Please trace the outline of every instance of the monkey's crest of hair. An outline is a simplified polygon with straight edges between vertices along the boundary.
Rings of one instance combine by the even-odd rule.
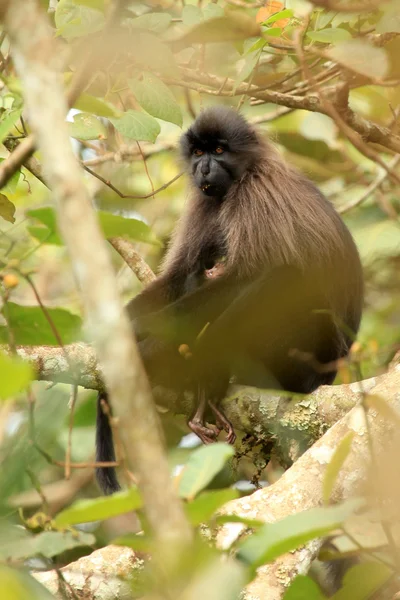
[[[239,113],[230,108],[222,106],[216,106],[205,109],[201,112],[196,120],[181,138],[181,154],[184,160],[188,162],[195,148],[206,149],[208,148],[213,149],[217,144],[224,143],[228,145],[229,152],[246,157],[249,166],[255,163],[260,154],[260,140],[256,132]]]

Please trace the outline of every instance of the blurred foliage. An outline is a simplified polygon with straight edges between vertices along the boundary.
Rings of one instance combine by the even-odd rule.
[[[105,237],[120,236],[130,238],[153,269],[157,268],[172,228],[183,207],[185,182],[181,179],[154,194],[180,171],[175,150],[181,131],[204,106],[221,102],[238,108],[278,145],[286,158],[313,179],[339,210],[355,205],[343,215],[356,240],[364,266],[366,283],[366,305],[360,335],[352,353],[358,369],[342,369],[338,382],[381,374],[400,345],[400,205],[397,184],[381,166],[393,160],[393,140],[398,139],[400,106],[400,0],[376,3],[376,10],[353,12],[339,9],[353,3],[340,0],[325,3],[339,10],[325,10],[305,0],[254,2],[247,0],[132,2],[123,2],[118,26],[105,34],[112,4],[110,0],[43,0],[65,63],[65,86],[88,59],[92,63],[87,85],[69,113],[70,133],[77,156],[90,170],[84,179],[93,193]],[[100,498],[92,482],[95,406],[95,393],[79,390],[71,432],[68,402],[69,388],[63,384],[51,389],[34,381],[32,370],[12,356],[0,354],[0,431],[2,470],[0,478],[0,559],[16,568],[0,565],[0,594],[9,600],[53,597],[22,568],[32,556],[40,560],[43,567],[60,566],[113,540],[141,552],[151,551],[153,542],[143,519],[141,525],[129,514],[135,509],[140,517],[141,498],[135,487],[112,498]],[[1,343],[33,345],[65,343],[86,338],[81,329],[80,306],[63,241],[59,234],[50,191],[25,166],[9,180],[0,193],[0,246],[2,310]],[[236,554],[228,558],[199,537],[172,582],[169,598],[235,600],[258,566],[315,538],[338,530],[355,509],[355,503],[296,514],[271,526],[243,519],[245,534]],[[221,505],[255,488],[249,484],[244,492],[235,481],[252,479],[255,467],[245,459],[233,465],[231,448],[222,444],[197,449],[192,436],[182,438],[187,431],[183,422],[166,414],[163,418],[176,485],[185,502],[186,514],[195,528],[207,523],[210,537],[217,523],[242,520],[235,516],[215,517]],[[0,36],[0,135],[1,159],[30,132],[24,109],[21,85],[14,70],[8,38]],[[337,121],[323,113],[323,105],[311,113],[308,100],[321,94],[330,99],[347,89],[349,110],[372,126],[386,128],[381,144],[371,144],[376,160],[356,149]],[[367,562],[351,567],[334,599],[366,599],[393,576],[393,558],[386,548],[371,546]],[[285,600],[326,598],[325,591],[309,577],[300,575],[285,593]],[[323,483],[327,503],[353,440],[348,436],[336,450]],[[121,293],[127,300],[141,289],[130,271],[110,246]],[[156,583],[149,565],[134,594],[135,598]],[[67,482],[66,453],[80,466]],[[381,400],[370,405],[394,422]],[[97,521],[96,536],[78,524]],[[363,545],[351,545],[350,556],[363,556]],[[347,556],[342,542],[336,546],[336,557]]]

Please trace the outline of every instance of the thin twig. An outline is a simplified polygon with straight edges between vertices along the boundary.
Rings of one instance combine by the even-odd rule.
[[[171,180],[157,189],[148,194],[139,196],[138,195],[124,194],[109,181],[93,171],[87,166],[83,164],[83,167],[86,171],[99,180],[115,192],[118,196],[122,198],[137,199],[147,199],[166,189],[176,181],[183,175],[183,171],[177,175]]]
[[[389,174],[387,170],[383,170],[376,178],[359,197],[352,200],[337,209],[340,214],[343,214],[356,207],[363,203],[366,200],[378,189],[379,189],[383,182],[388,178]],[[400,155],[396,155],[389,163],[390,170],[393,170],[398,164],[400,160]]]

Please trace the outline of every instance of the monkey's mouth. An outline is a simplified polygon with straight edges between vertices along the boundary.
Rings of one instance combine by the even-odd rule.
[[[201,186],[201,190],[204,192],[208,190],[211,186],[211,184],[207,183],[206,183]]]

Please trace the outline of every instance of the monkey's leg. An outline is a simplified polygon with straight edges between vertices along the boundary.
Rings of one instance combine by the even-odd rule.
[[[205,425],[205,414],[208,402],[204,387],[199,385],[197,397],[198,403],[196,410],[192,418],[188,421],[188,425],[193,432],[199,437],[204,444],[212,443],[216,441],[217,433],[215,430],[210,428]]]

